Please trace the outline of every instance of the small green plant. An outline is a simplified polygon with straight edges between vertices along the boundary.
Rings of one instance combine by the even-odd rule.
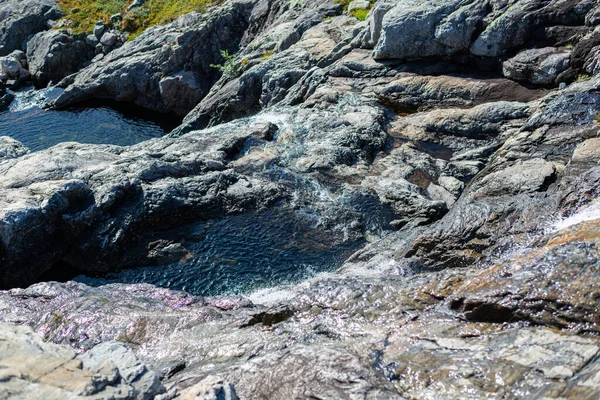
[[[211,64],[210,66],[217,69],[222,72],[224,76],[230,77],[234,77],[240,74],[240,70],[239,66],[235,63],[235,56],[230,54],[227,50],[223,50],[220,52],[224,61],[223,64]]]
[[[594,119],[597,124],[600,124],[600,113],[598,113],[596,114]]]

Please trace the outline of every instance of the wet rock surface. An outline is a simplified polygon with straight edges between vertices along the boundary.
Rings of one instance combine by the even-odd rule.
[[[87,389],[89,372],[96,375],[93,392],[49,381],[48,386],[32,388],[32,379],[16,373],[0,385],[17,398],[31,389],[109,399],[118,389],[125,398],[352,398],[384,399],[543,398],[592,399],[600,397],[600,374],[597,305],[600,173],[598,45],[598,7],[592,1],[432,2],[425,0],[376,3],[363,24],[336,5],[314,0],[301,4],[264,0],[226,2],[203,15],[191,13],[166,26],[153,28],[61,81],[66,90],[52,106],[61,108],[90,99],[108,98],[185,116],[182,125],[167,136],[127,147],[66,143],[35,153],[5,137],[0,145],[0,259],[3,266],[0,317],[11,350],[33,341],[43,354],[53,345],[57,356],[79,363],[56,374],[71,374]],[[339,268],[298,283],[237,296],[204,297],[145,284],[109,284],[92,287],[80,282],[51,282],[58,272],[101,274],[149,264],[158,267],[193,259],[191,242],[205,241],[209,231],[195,228],[254,213],[284,210],[296,225],[309,221],[319,240],[290,232],[289,245],[309,249],[368,241]],[[114,38],[98,27],[92,38],[110,47]],[[36,55],[28,58],[35,77]]]

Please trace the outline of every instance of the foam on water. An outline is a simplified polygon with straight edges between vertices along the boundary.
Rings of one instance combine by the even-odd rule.
[[[568,217],[559,220],[553,223],[550,228],[551,232],[560,231],[580,223],[583,222],[598,219],[600,219],[600,200],[597,200],[580,209],[575,213]]]

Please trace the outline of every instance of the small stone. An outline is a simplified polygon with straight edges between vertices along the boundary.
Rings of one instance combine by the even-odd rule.
[[[118,36],[111,32],[105,32],[100,39],[100,43],[105,46],[111,46],[115,45]]]
[[[564,90],[567,86],[565,82],[561,82],[559,85],[558,89],[560,90]]]
[[[128,6],[126,11],[128,12],[136,8],[138,8],[142,6],[145,2],[144,0],[135,0]]]
[[[103,22],[100,21],[96,23],[93,30],[93,34],[99,39],[102,37],[105,31],[105,26]]]
[[[96,55],[91,61],[92,63],[97,62],[103,59],[104,58],[104,54],[102,53],[100,53]]]
[[[87,35],[85,39],[86,44],[87,44],[92,47],[95,47],[99,42],[99,41],[95,35]]]

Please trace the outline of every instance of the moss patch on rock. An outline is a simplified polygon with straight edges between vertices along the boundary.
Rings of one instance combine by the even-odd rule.
[[[108,24],[111,16],[120,13],[124,16],[119,28],[130,33],[130,37],[136,37],[149,27],[169,23],[184,14],[194,11],[203,12],[208,5],[213,4],[213,0],[147,0],[143,5],[128,12],[126,10],[131,1],[127,0],[60,0],[59,5],[65,16],[64,20],[74,33],[91,32],[96,22],[101,21]]]

